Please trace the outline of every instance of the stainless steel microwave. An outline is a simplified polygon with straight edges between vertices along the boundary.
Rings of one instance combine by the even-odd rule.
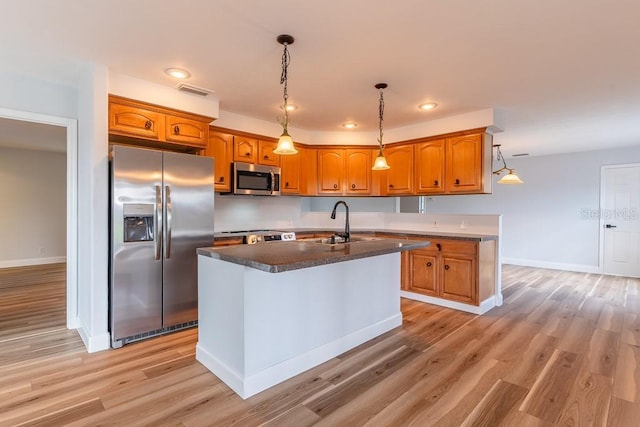
[[[280,195],[280,184],[281,168],[277,167],[252,164],[239,162],[235,162],[232,169],[233,175],[233,193],[245,195]]]

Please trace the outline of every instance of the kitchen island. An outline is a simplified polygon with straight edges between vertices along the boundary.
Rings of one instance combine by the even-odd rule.
[[[246,398],[307,370],[402,324],[400,305],[400,252],[426,247],[430,242],[394,239],[363,239],[358,241],[330,245],[311,241],[276,242],[253,245],[198,249],[199,328],[196,358],[239,395]]]

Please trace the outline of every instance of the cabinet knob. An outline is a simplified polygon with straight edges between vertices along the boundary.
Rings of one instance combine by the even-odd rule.
[[[264,158],[266,160],[270,159],[269,158],[269,156],[268,155],[264,155],[263,159]]]
[[[289,186],[289,182],[285,182],[285,187],[288,188]]]
[[[144,125],[145,129],[147,129],[147,130],[151,129],[152,125],[152,124],[151,120],[147,120]]]
[[[434,185],[437,186],[439,185],[438,180],[434,180]]]
[[[218,181],[218,182],[223,183],[224,183],[225,177],[223,176],[221,176]]]
[[[180,133],[180,129],[179,126],[175,125],[173,131],[174,129],[174,134],[178,135]]]
[[[431,267],[432,265],[432,261],[431,263],[430,261],[426,263],[427,268],[428,267]]]
[[[251,157],[251,153],[250,152],[246,152],[245,155],[245,157]]]
[[[459,179],[455,179],[455,185],[459,185],[460,184],[460,180]]]
[[[439,252],[440,251],[442,250],[442,247],[440,243],[437,243],[436,246]]]
[[[355,184],[351,184],[351,189],[355,189],[356,187],[356,185]]]
[[[449,265],[444,265],[444,269],[447,270],[449,270],[450,266],[449,268]]]
[[[389,188],[394,188],[393,184],[389,184]]]
[[[337,189],[338,187],[337,183],[336,185],[335,183],[333,186],[333,189]]]

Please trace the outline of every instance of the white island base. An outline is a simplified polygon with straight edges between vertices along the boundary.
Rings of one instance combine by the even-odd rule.
[[[402,324],[400,305],[400,252],[277,273],[272,273],[201,255],[198,256],[199,327],[195,358],[244,399],[305,371]]]

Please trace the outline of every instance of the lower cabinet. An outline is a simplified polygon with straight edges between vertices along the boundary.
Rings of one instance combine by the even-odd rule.
[[[495,241],[453,240],[455,239],[427,238],[432,243],[429,247],[408,252],[404,254],[402,266],[403,290],[473,305],[477,305],[495,293]]]

